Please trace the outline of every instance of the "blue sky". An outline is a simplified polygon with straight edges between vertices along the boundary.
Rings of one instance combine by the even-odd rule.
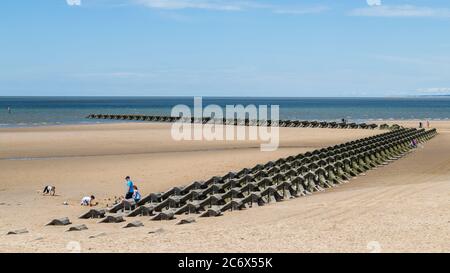
[[[242,96],[394,96],[450,93],[450,4],[448,0],[360,0],[330,1],[206,0],[3,0],[0,15],[0,96],[29,95],[114,95],[159,96],[163,95]]]

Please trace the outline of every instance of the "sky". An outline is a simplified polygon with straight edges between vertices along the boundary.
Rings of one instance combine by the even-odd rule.
[[[276,96],[281,97],[396,96],[434,94],[450,94],[450,0],[315,0],[77,0],[2,0],[0,12],[0,96]]]

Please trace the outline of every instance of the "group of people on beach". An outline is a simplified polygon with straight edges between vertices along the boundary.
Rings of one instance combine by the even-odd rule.
[[[424,128],[424,124],[421,122],[419,122],[419,128]],[[430,122],[428,121],[426,121],[426,127],[429,128],[430,128]]]
[[[139,191],[137,186],[132,182],[130,175],[125,178],[126,191],[124,199],[129,201],[133,199],[135,203],[138,203],[141,199],[141,195]],[[80,205],[83,206],[95,206],[99,203],[94,201],[97,199],[94,195],[89,195],[91,196],[86,196],[81,199],[81,201]],[[48,185],[44,187],[43,192],[44,195],[50,195],[54,196],[56,193],[56,187],[54,186]]]
[[[136,203],[138,203],[141,199],[141,195],[139,191],[137,186],[136,186],[129,175],[125,179],[126,191],[125,195],[124,200],[132,200]],[[82,198],[81,205],[84,206],[93,206],[97,205],[97,203],[93,203],[95,199],[95,195],[90,195],[92,196],[87,196]]]
[[[141,195],[138,189],[138,188],[133,182],[129,176],[128,175],[125,179],[126,182],[127,192],[125,195],[125,200],[134,200],[137,204],[141,199]]]
[[[132,200],[136,203],[138,203],[141,199],[141,195],[139,191],[137,186],[135,185],[130,176],[125,177],[126,192],[123,200],[127,200],[128,201]],[[90,195],[92,196],[87,196],[82,198],[81,205],[84,206],[93,206],[97,205],[97,203],[93,203],[95,199],[95,195]]]

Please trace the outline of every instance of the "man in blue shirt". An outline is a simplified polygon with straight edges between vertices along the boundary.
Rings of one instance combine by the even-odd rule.
[[[125,178],[126,182],[127,192],[125,196],[125,199],[131,199],[133,197],[134,189],[134,185],[129,176],[128,176]]]

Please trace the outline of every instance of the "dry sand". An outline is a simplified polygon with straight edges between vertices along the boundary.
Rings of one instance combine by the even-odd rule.
[[[75,240],[83,252],[324,252],[365,252],[374,251],[393,252],[450,251],[450,122],[432,122],[432,126],[439,128],[440,134],[421,149],[390,165],[371,171],[345,185],[306,197],[237,212],[227,213],[222,217],[197,219],[196,223],[180,226],[174,224],[185,216],[179,216],[175,221],[159,222],[149,221],[147,217],[139,218],[146,227],[133,229],[121,229],[126,224],[97,224],[97,220],[80,220],[76,217],[88,209],[78,206],[83,195],[96,194],[102,206],[111,203],[107,199],[124,194],[123,176],[130,175],[145,194],[189,183],[283,157],[380,133],[379,130],[353,130],[281,128],[281,148],[274,152],[261,152],[256,141],[224,142],[176,142],[171,140],[169,125],[137,123],[9,129],[0,129],[0,168],[2,176],[0,187],[0,252],[67,252],[73,250]],[[76,224],[86,224],[90,230],[78,232],[65,232],[69,227],[44,227],[51,219],[67,216]],[[57,186],[58,197],[45,197],[38,193],[46,183]],[[27,227],[29,234],[5,236],[8,231]],[[105,232],[104,236],[90,239],[88,236]],[[162,232],[151,234],[147,233],[161,228]],[[417,125],[413,122],[402,122],[406,125]],[[63,205],[66,200],[70,205]]]

